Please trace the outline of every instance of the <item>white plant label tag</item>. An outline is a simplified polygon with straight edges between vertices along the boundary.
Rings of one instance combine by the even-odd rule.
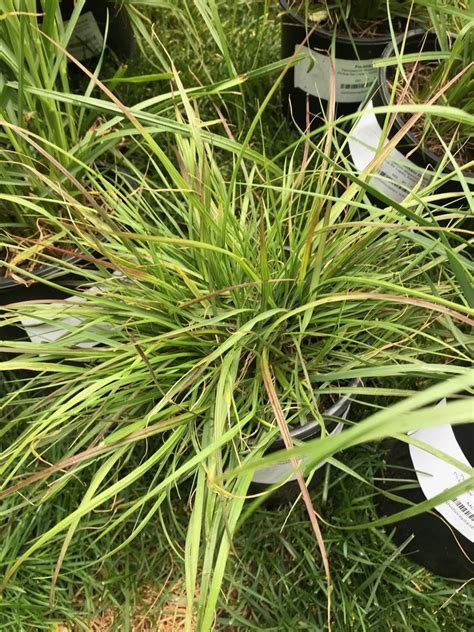
[[[51,342],[58,340],[67,334],[69,330],[50,323],[44,323],[37,319],[29,317],[22,317],[21,322],[30,340],[35,344]],[[72,327],[77,327],[83,322],[80,318],[63,316],[59,319],[61,324]],[[86,341],[75,345],[80,348],[91,348],[97,345],[97,342],[90,341]],[[68,297],[64,302],[73,303],[84,302],[86,299],[82,297]]]
[[[334,77],[336,92],[336,103],[361,103],[367,95],[369,89],[377,75],[377,70],[373,66],[373,59],[365,60],[355,60],[336,58],[334,62]],[[294,67],[294,86],[309,94],[329,101],[331,86],[331,63],[329,55],[320,53],[307,47],[296,46],[294,50],[305,51],[309,56],[301,61]]]
[[[62,314],[60,309],[56,310],[54,316],[50,319],[59,321],[58,324],[52,323],[45,323],[38,319],[31,317],[21,317],[21,323],[32,343],[39,344],[57,341],[69,333],[72,329],[81,325],[84,319],[68,316],[63,313],[68,311],[68,306],[74,303],[81,303],[87,301],[86,297],[80,296],[72,296],[63,300],[64,306],[64,311]],[[78,348],[92,348],[101,343],[97,341],[85,341],[73,345]],[[84,295],[95,295],[100,294],[102,290],[102,285],[91,287],[84,291]],[[111,329],[110,324],[106,324],[101,327],[97,326],[92,329],[93,332],[107,331]],[[113,275],[120,278],[124,276],[120,271],[115,271]],[[65,324],[68,328],[63,328]]]
[[[410,444],[409,448],[410,454],[420,486],[426,498],[430,499],[457,484],[469,478],[467,474],[454,466],[422,449]],[[436,510],[445,518],[447,522],[470,541],[474,543],[474,490],[462,494],[456,498],[436,506]],[[451,426],[446,424],[409,433],[413,437],[446,454],[471,468],[471,466],[461,449]],[[446,404],[446,400],[442,400],[438,406],[439,409]]]
[[[377,175],[370,177],[370,184],[396,202],[401,202],[413,189],[427,186],[431,180],[431,175],[416,165],[400,152],[395,147],[377,170]],[[374,113],[367,111],[363,113],[349,136],[348,141],[352,162],[359,173],[363,171],[375,157],[377,152],[389,142],[385,137],[382,142],[383,130]],[[374,108],[371,100],[367,106],[368,110]]]
[[[252,482],[262,484],[271,485],[279,483],[286,483],[297,479],[294,466],[291,460],[289,460],[278,463],[256,470],[253,477]],[[331,436],[340,433],[345,425],[340,421],[330,433]],[[305,460],[308,460],[310,455],[303,457],[300,464],[300,468],[304,473],[305,467]],[[341,417],[346,419],[350,408],[348,405]],[[321,468],[327,461],[322,461],[315,469]],[[295,441],[294,444],[296,446],[302,443]]]
[[[96,20],[92,12],[90,11],[80,15],[76,23],[72,34],[68,43],[67,49],[70,54],[80,61],[86,60],[93,57],[100,55],[104,43],[104,39]],[[64,25],[67,26],[67,21]]]

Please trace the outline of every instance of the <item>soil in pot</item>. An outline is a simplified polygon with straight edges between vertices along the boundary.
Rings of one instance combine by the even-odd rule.
[[[282,57],[290,57],[298,50],[307,56],[287,72],[283,85],[283,108],[286,115],[292,118],[301,129],[316,128],[325,118],[332,85],[334,81],[336,98],[336,115],[349,114],[356,111],[366,97],[377,75],[373,62],[380,57],[391,40],[388,21],[381,16],[369,21],[352,18],[348,24],[341,21],[334,23],[325,9],[326,5],[317,2],[311,3],[306,16],[303,10],[308,3],[279,0],[282,11]],[[397,32],[403,31],[405,20],[393,18],[393,26]],[[334,51],[334,69],[331,63],[330,52]],[[348,34],[347,25],[352,30]]]
[[[445,151],[437,133],[441,129],[434,124],[426,128],[424,116],[404,136],[378,169],[376,175],[370,177],[369,184],[387,198],[401,203],[412,190],[428,186],[433,180],[435,172],[440,169],[440,162],[445,158]],[[383,67],[378,70],[377,81],[371,96],[361,110],[361,115],[348,138],[348,151],[350,160],[357,173],[361,173],[375,157],[380,148],[388,143],[410,118],[410,114],[404,115],[400,114],[393,118],[393,123],[384,133],[386,114],[376,114],[371,111],[374,107],[389,105],[394,77],[394,69]],[[410,91],[401,83],[394,87],[401,103],[419,102],[419,93],[426,88],[434,69],[432,64],[417,64],[417,73],[414,81],[410,80]],[[443,173],[454,176],[444,178],[438,187],[436,192],[450,194],[443,202],[444,206],[456,208],[468,207],[465,193],[460,182],[454,175],[454,171],[448,160]],[[435,34],[417,31],[409,33],[404,45],[405,54],[438,50],[438,41]],[[472,161],[474,147],[471,139],[456,146],[451,145],[453,131],[449,131],[449,138],[444,139],[462,168]],[[391,43],[382,54],[384,58],[392,57],[395,51]],[[474,173],[464,170],[464,174],[470,183],[471,189],[474,185]],[[414,65],[408,65],[405,69],[409,77]],[[402,43],[404,37],[400,36],[397,41],[399,47]],[[378,199],[372,196],[376,203]]]
[[[437,89],[430,89],[436,80],[434,76],[439,66],[438,62],[420,62],[404,64],[405,73],[409,80],[406,84],[401,77],[394,87],[395,69],[389,68],[387,74],[388,86],[391,91],[395,87],[397,104],[410,105],[424,103]],[[410,132],[419,145],[423,147],[440,161],[445,156],[445,149],[440,139],[440,135],[447,146],[456,135],[458,128],[457,124],[449,125],[441,118],[432,118],[427,126],[426,117],[422,117],[410,128]],[[474,161],[474,139],[472,135],[468,135],[456,141],[453,152],[458,165],[462,167]],[[399,114],[401,120],[406,124],[409,120],[411,115],[403,112]]]
[[[415,561],[439,576],[461,579],[470,579],[474,574],[474,489],[444,503],[429,511],[388,526],[387,531],[395,529],[393,538],[396,544],[400,545],[413,537],[403,551]],[[383,472],[382,489],[413,503],[425,501],[468,478],[467,474],[454,466],[422,449],[402,442],[391,442],[386,459],[387,466]],[[474,424],[468,423],[455,426],[439,426],[415,432],[411,436],[447,454],[469,467],[474,466]],[[380,515],[389,516],[410,506],[381,494],[377,500],[377,509]],[[438,405],[441,415],[444,401]]]

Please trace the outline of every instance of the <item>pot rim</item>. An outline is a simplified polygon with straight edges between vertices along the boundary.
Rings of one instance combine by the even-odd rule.
[[[68,270],[63,270],[53,263],[49,265],[42,265],[33,273],[35,278],[31,279],[31,283],[27,285],[33,285],[42,281],[43,280],[49,280],[55,278],[59,278],[72,272]],[[27,287],[13,278],[1,276],[0,279],[0,292],[17,287]],[[66,255],[60,259],[62,262],[68,264],[73,264],[81,261],[81,256],[72,254],[70,255]]]
[[[342,44],[356,47],[360,46],[361,47],[369,45],[379,45],[385,43],[391,42],[392,36],[389,29],[386,35],[382,35],[374,37],[349,37],[342,35],[337,35],[335,39]],[[293,19],[295,23],[303,27],[306,27],[316,23],[309,20],[306,20],[301,13],[295,12],[289,7],[287,0],[279,0],[280,7],[287,15]],[[315,27],[313,33],[314,34],[322,34],[331,38],[332,31],[319,27]]]
[[[293,440],[305,441],[313,439],[321,434],[321,425],[316,419],[304,425],[290,430],[290,435]],[[334,417],[340,415],[341,409],[343,413],[345,407],[351,403],[352,394],[348,393],[341,397],[325,411],[322,414],[322,416]],[[269,454],[285,447],[283,439],[279,437],[265,450],[265,454]],[[358,377],[350,380],[348,386],[353,388],[362,384],[362,379]]]

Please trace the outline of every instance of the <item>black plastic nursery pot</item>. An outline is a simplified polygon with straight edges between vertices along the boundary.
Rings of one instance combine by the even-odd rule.
[[[280,0],[280,6],[283,11],[281,22],[281,48],[283,58],[290,57],[297,51],[308,54],[307,58],[297,63],[287,72],[283,82],[283,108],[286,115],[293,119],[301,129],[314,128],[324,120],[330,94],[331,78],[330,51],[334,50],[334,66],[336,94],[336,114],[339,116],[355,112],[366,98],[370,88],[377,76],[377,71],[373,66],[373,61],[380,58],[387,45],[391,40],[390,33],[373,37],[350,37],[337,34],[319,27],[306,19],[304,15],[291,9],[291,2]]]
[[[64,315],[59,313],[50,324],[42,322],[29,315],[21,319],[20,324],[0,326],[0,341],[29,341],[39,344],[45,344],[56,341],[68,333],[68,326],[80,325],[80,319],[67,315],[67,305],[76,302],[81,302],[86,299],[67,291],[79,289],[85,282],[84,277],[80,274],[65,270],[55,265],[44,265],[35,270],[33,279],[27,275],[14,277],[0,277],[0,316],[8,313],[8,305],[24,302],[54,301],[64,301],[65,307]],[[93,265],[78,254],[70,254],[61,258],[64,263],[85,269]],[[89,286],[83,291],[84,295],[98,292],[98,287]],[[83,341],[77,347],[88,347],[97,346],[95,342]],[[91,250],[87,254],[94,255],[95,251]],[[121,273],[113,272],[114,276]]]
[[[439,169],[441,159],[423,145],[408,131],[378,169],[378,173],[370,178],[370,185],[395,202],[401,202],[414,188],[427,186],[432,180],[434,172]],[[374,158],[380,147],[388,143],[402,128],[405,122],[399,114],[393,118],[393,124],[387,130],[385,139],[383,132],[387,115],[383,113],[375,113],[371,111],[374,107],[390,105],[391,89],[388,76],[389,67],[385,66],[378,69],[376,82],[371,95],[361,109],[361,115],[350,134],[348,140],[348,156],[357,173],[361,173]],[[418,30],[409,32],[406,38],[402,35],[397,38],[397,46],[401,47],[404,40],[403,49],[405,54],[423,52],[439,51],[439,43],[436,34]],[[437,193],[452,194],[443,202],[443,206],[456,207],[466,205],[466,195],[459,180],[453,177],[441,183],[437,189]],[[391,41],[382,53],[382,58],[394,57],[394,46]],[[464,171],[472,190],[474,186],[474,173]],[[445,167],[444,174],[454,173],[449,164]]]
[[[36,343],[44,344],[47,350],[47,343],[57,340],[67,333],[60,325],[43,323],[31,317],[22,318],[20,324],[10,325],[2,325],[1,316],[8,318],[8,305],[28,301],[45,301],[64,300],[71,297],[67,292],[43,282],[55,279],[60,280],[61,285],[72,287],[80,283],[80,279],[72,274],[64,274],[58,275],[58,271],[52,267],[45,266],[37,271],[36,275],[39,280],[26,284],[16,281],[12,278],[0,278],[0,338],[1,344],[8,348],[8,343],[14,341],[25,342],[30,341]],[[14,388],[15,383],[22,380],[28,380],[31,376],[30,371],[23,369],[17,369],[1,376],[5,382],[5,387],[9,389]],[[21,352],[12,350],[0,353],[0,360],[9,360]],[[76,259],[71,257],[71,262]]]
[[[68,44],[68,51],[82,63],[89,65],[98,59],[102,51],[105,38],[107,45],[121,61],[126,61],[132,54],[135,42],[133,31],[128,12],[121,2],[116,2],[108,0],[86,0]],[[60,0],[61,17],[66,21],[70,19],[75,5],[75,0]],[[37,8],[41,12],[41,5]]]
[[[68,46],[68,51],[80,61],[93,60],[100,55],[107,29],[107,45],[117,56],[120,60],[125,61],[131,56],[134,48],[134,38],[132,26],[126,8],[119,2],[108,1],[86,0],[83,8]],[[63,19],[68,20],[74,8],[74,0],[61,0],[61,11]]]
[[[443,503],[430,512],[423,513],[388,526],[387,531],[394,531],[393,539],[398,546],[412,538],[403,550],[410,558],[439,576],[460,579],[468,579],[474,577],[474,489],[450,501]],[[382,489],[413,503],[422,502],[467,479],[468,475],[456,467],[420,448],[398,441],[392,441],[385,460],[387,465],[382,475]],[[467,423],[454,426],[448,425],[429,428],[413,433],[413,437],[449,455],[470,468],[474,466],[474,423]],[[406,509],[408,505],[381,494],[377,500],[377,512],[384,517]],[[438,407],[442,415],[442,401]]]
[[[267,497],[265,502],[266,506],[276,506],[281,504],[293,502],[300,495],[300,489],[294,473],[293,464],[288,460],[255,470],[253,478],[248,493],[252,495],[267,492],[273,485],[280,484]],[[328,435],[336,434],[341,431],[350,411],[352,401],[350,393],[341,397],[322,413]],[[321,425],[315,420],[307,424],[290,430],[291,437],[295,445],[321,437]],[[308,485],[309,489],[315,486],[321,481],[321,473],[326,462],[319,464]],[[283,438],[278,438],[265,453],[267,455],[285,448]],[[355,388],[362,382],[357,377],[347,385],[351,388]]]
[[[85,280],[71,273],[61,272],[52,266],[45,266],[36,271],[35,275],[39,280],[22,282],[10,277],[6,278],[0,278],[0,314],[6,312],[5,306],[26,301],[49,301],[71,299],[71,295],[66,291],[42,281],[60,280],[60,286],[73,288]],[[66,333],[60,326],[42,324],[29,317],[24,317],[20,326],[7,325],[0,327],[0,339],[4,341],[29,341],[40,343],[56,340]],[[77,257],[71,257],[66,260],[72,263],[81,263]]]

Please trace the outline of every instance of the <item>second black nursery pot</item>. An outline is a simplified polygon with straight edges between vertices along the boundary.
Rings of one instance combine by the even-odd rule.
[[[126,61],[132,54],[134,47],[134,34],[128,12],[121,2],[110,0],[86,0],[68,44],[68,51],[82,63],[90,66],[96,62],[102,51],[105,38],[107,45],[121,61]],[[60,7],[62,19],[66,21],[70,19],[74,9],[75,0],[60,0]],[[38,0],[38,13],[42,11],[41,0]]]
[[[402,552],[437,575],[459,579],[469,579],[474,576],[474,491],[472,490],[441,504],[431,511],[422,513],[388,526],[387,530],[394,531],[394,541],[398,546],[408,542]],[[391,441],[386,458],[387,465],[382,475],[382,488],[386,494],[380,494],[377,504],[378,512],[383,516],[390,516],[409,507],[405,502],[420,503],[467,479],[468,475],[460,469],[420,448],[401,441]],[[454,425],[441,425],[415,432],[411,436],[459,461],[468,467],[474,466],[474,423]],[[437,408],[442,416],[443,402]],[[399,497],[401,502],[395,500],[394,496]]]
[[[366,97],[377,75],[377,71],[373,66],[373,60],[380,58],[387,45],[391,40],[389,33],[373,37],[350,37],[320,28],[306,19],[304,15],[291,9],[291,3],[286,0],[280,0],[280,7],[283,12],[281,19],[281,35],[282,57],[291,57],[296,51],[307,53],[307,57],[288,70],[283,83],[283,107],[286,114],[303,130],[309,126],[315,128],[323,122],[330,94],[331,80],[331,68],[330,53],[334,49],[334,76],[336,91],[336,112],[339,116],[355,112]]]

